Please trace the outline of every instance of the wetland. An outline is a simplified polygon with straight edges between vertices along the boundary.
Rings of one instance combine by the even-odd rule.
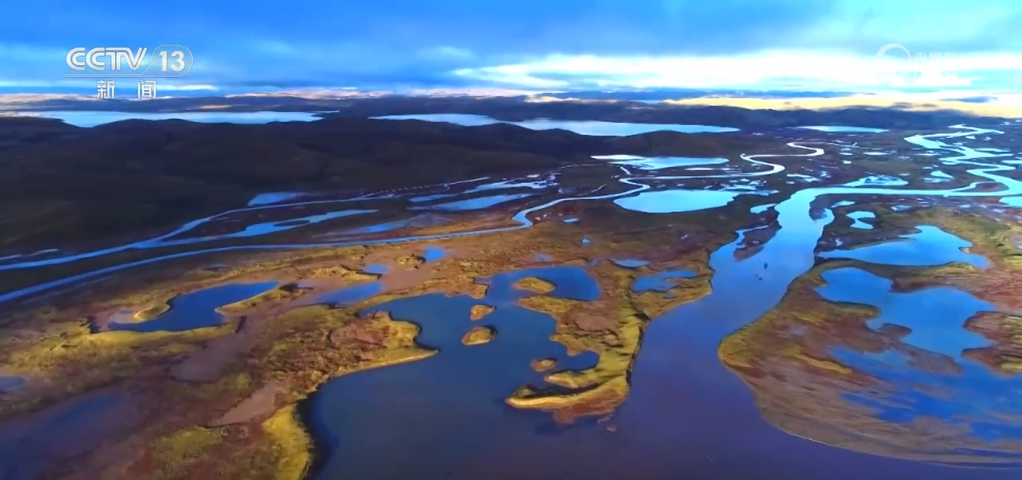
[[[491,117],[443,115],[378,119],[386,130],[407,122],[422,135],[469,137],[480,131],[537,138],[544,148],[583,136],[578,152],[512,169],[466,170],[456,179],[384,186],[292,188],[302,183],[233,189],[223,204],[189,210],[194,216],[116,236],[77,239],[83,229],[51,237],[31,235],[6,243],[0,265],[0,478],[304,479],[379,478],[640,478],[745,479],[765,476],[795,480],[928,477],[941,480],[1017,478],[1022,460],[1022,303],[1017,294],[1022,265],[1022,213],[1011,202],[1022,194],[1020,127],[955,125],[925,131],[859,126],[784,128],[761,136],[697,125],[661,125],[541,120],[502,125]],[[670,149],[649,146],[658,135],[681,135]]]

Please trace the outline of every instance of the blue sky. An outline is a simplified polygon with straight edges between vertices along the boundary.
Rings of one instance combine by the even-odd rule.
[[[118,0],[92,1],[37,0],[24,2],[7,1],[0,8],[0,84],[4,91],[43,91],[81,85],[93,88],[96,80],[65,80],[65,55],[71,47],[187,45],[195,56],[195,66],[186,78],[164,83],[182,88],[231,90],[359,87],[363,89],[492,87],[549,90],[678,87],[836,88],[869,89],[891,85],[892,72],[899,79],[904,65],[875,57],[885,44],[898,43],[913,53],[954,52],[955,60],[939,60],[941,73],[914,81],[961,88],[1006,89],[1022,84],[1022,0],[584,0],[474,0],[194,1],[154,2]]]

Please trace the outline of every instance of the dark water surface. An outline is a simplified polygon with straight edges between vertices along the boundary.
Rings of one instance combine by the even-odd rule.
[[[422,319],[424,343],[441,346],[441,352],[430,360],[342,377],[331,381],[309,401],[314,434],[328,444],[317,479],[397,478],[516,479],[526,478],[746,480],[762,478],[794,480],[847,480],[925,478],[929,480],[1019,479],[1019,470],[962,468],[877,456],[822,444],[784,432],[764,420],[748,386],[720,362],[717,351],[723,338],[771,311],[781,300],[792,282],[816,265],[815,247],[834,214],[811,215],[813,202],[835,203],[841,195],[980,195],[963,189],[940,191],[897,189],[861,181],[858,185],[801,189],[774,207],[780,229],[752,257],[734,258],[745,234],[710,254],[713,293],[660,316],[649,324],[631,376],[631,394],[614,415],[615,434],[589,423],[548,434],[549,416],[508,410],[501,402],[519,384],[535,381],[527,362],[546,355],[541,348],[555,348],[537,331],[516,348],[483,356],[489,346],[458,348],[472,299],[436,297],[400,300],[387,307],[399,318]],[[881,367],[864,355],[837,352],[840,359],[887,382],[892,405],[875,410],[877,421],[904,421],[923,415],[939,422],[962,422],[979,438],[1022,438],[1015,425],[1014,409],[1000,405],[1015,381],[1000,382],[984,367],[967,363],[956,379]],[[962,327],[964,317],[990,307],[952,290],[897,296],[884,295],[885,282],[854,268],[829,272],[828,287],[820,292],[836,300],[878,303],[883,314],[869,326],[892,323],[915,328],[902,341],[961,359],[961,350],[983,344]],[[857,251],[875,263],[939,265],[953,261],[984,262],[961,251],[961,240],[938,230],[921,228],[919,234]],[[531,328],[533,313],[501,306],[489,318],[500,334]],[[499,304],[515,293],[508,283],[527,275],[515,272],[496,276],[486,303]],[[1007,168],[978,162],[969,173],[1002,183],[1008,195],[1022,188],[1022,183],[993,173]],[[963,147],[954,150],[930,137],[907,139],[925,148],[945,148],[962,154],[944,161],[966,161],[983,155]],[[938,391],[919,389],[928,382],[944,388]],[[654,290],[666,278],[648,279]],[[873,399],[847,398],[861,406]],[[972,132],[944,135],[950,139]]]
[[[20,377],[0,376],[0,394],[7,392],[11,392],[21,388],[25,383],[27,383],[25,379]]]
[[[217,308],[262,294],[276,286],[276,281],[246,284],[237,283],[217,286],[182,295],[170,301],[170,310],[150,320],[134,323],[111,323],[108,330],[124,330],[140,332],[170,331],[177,332],[219,325],[224,316],[217,312]]]
[[[763,478],[793,480],[843,480],[925,478],[929,480],[1020,479],[1019,470],[962,469],[863,454],[787,434],[764,420],[748,386],[717,359],[722,339],[776,307],[792,282],[817,264],[816,244],[835,217],[827,207],[854,197],[1019,197],[1022,182],[1000,174],[1014,169],[988,153],[939,141],[996,132],[959,126],[956,133],[905,138],[918,147],[958,155],[935,159],[949,165],[970,165],[969,176],[1001,185],[1003,192],[972,190],[972,186],[950,189],[906,189],[904,179],[873,175],[843,185],[803,188],[772,206],[779,229],[752,257],[734,258],[746,232],[710,255],[713,293],[666,313],[650,323],[631,375],[632,392],[613,417],[614,434],[589,421],[571,429],[554,426],[549,414],[511,409],[503,401],[523,384],[540,384],[542,376],[529,369],[530,360],[554,356],[560,369],[586,368],[596,361],[594,354],[566,357],[564,347],[548,340],[556,323],[548,316],[514,306],[513,299],[532,294],[512,287],[516,280],[536,275],[555,284],[554,295],[581,300],[597,299],[600,288],[581,267],[557,266],[494,275],[486,299],[432,295],[396,300],[375,308],[423,326],[419,342],[441,353],[423,361],[356,373],[331,380],[305,404],[306,417],[323,449],[315,477],[323,479],[514,479],[533,478],[746,480]],[[921,418],[958,426],[981,440],[1022,440],[1015,377],[999,376],[963,357],[961,350],[983,345],[982,339],[962,328],[965,316],[991,307],[951,289],[908,296],[889,294],[887,282],[852,268],[827,273],[828,286],[818,292],[830,299],[877,305],[882,315],[868,324],[875,329],[888,322],[914,329],[902,342],[948,357],[963,367],[958,375],[917,372],[894,352],[870,355],[834,348],[835,359],[881,380],[876,397],[846,397],[850,403],[873,408],[877,422],[906,422]],[[920,232],[891,242],[819,255],[898,265],[940,265],[955,260],[984,266],[987,259],[963,252],[963,241],[934,227],[920,226]],[[684,181],[690,177],[617,177],[618,182],[635,188],[624,192],[560,198],[518,212],[512,218],[519,226],[464,234],[493,233],[532,226],[529,214],[569,201],[607,200],[643,215],[691,210],[690,204],[652,208],[647,199],[690,200],[688,190],[652,191],[649,182]],[[154,320],[121,328],[186,329],[220,323],[214,309],[273,288],[273,284],[229,294],[204,291],[182,296],[166,314]],[[57,258],[0,265],[2,271],[76,261],[126,250],[194,241],[166,235],[141,242]],[[3,301],[139,265],[204,253],[193,251],[118,265],[0,295]],[[757,160],[794,154],[741,155],[756,171],[700,177],[717,178],[764,176],[785,171],[784,166]],[[485,345],[461,346],[462,335],[476,325],[496,328],[497,339]],[[709,192],[699,208],[724,207],[737,192]],[[480,322],[469,320],[469,309],[480,302],[498,307]],[[667,277],[636,282],[635,290],[664,288]],[[824,154],[824,149],[791,143],[805,158]],[[479,198],[440,204],[449,209],[474,207]],[[336,247],[335,243],[277,245],[281,248]],[[191,221],[172,234],[182,233],[215,217]],[[209,252],[270,246],[248,245],[205,249]],[[447,237],[436,235],[383,240],[433,240]],[[173,321],[185,310],[196,315]],[[486,202],[507,198],[484,197]]]
[[[315,478],[441,478],[449,471],[459,471],[466,457],[496,454],[508,445],[527,444],[558,429],[548,414],[512,408],[503,402],[523,384],[543,385],[542,375],[530,369],[532,359],[557,358],[557,369],[582,369],[594,365],[598,357],[590,352],[568,357],[563,345],[548,340],[555,329],[555,320],[547,315],[516,306],[513,300],[532,294],[511,288],[513,281],[530,276],[568,281],[561,289],[566,296],[592,297],[595,285],[580,267],[549,267],[496,275],[487,298],[479,300],[467,296],[447,297],[441,293],[401,299],[382,304],[365,313],[388,311],[394,319],[417,322],[422,329],[417,341],[426,348],[440,350],[437,355],[421,361],[347,375],[328,382],[306,403],[306,413],[312,432],[321,443],[324,456]],[[488,344],[463,346],[460,338],[476,325],[495,328],[497,337]],[[470,307],[482,303],[498,307],[479,322],[470,320]]]

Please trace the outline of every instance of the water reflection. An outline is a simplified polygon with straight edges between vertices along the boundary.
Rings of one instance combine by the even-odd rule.
[[[372,118],[388,120],[417,120],[452,123],[465,126],[478,126],[499,123],[508,123],[535,130],[563,129],[584,135],[613,136],[624,136],[635,135],[657,131],[671,131],[683,133],[716,133],[735,132],[739,129],[726,127],[699,125],[657,124],[635,123],[623,123],[596,121],[574,121],[543,119],[538,119],[516,122],[497,120],[487,116],[468,114],[413,114],[381,116]]]
[[[861,221],[864,219],[868,219],[875,218],[875,216],[872,212],[864,211],[857,211],[853,212],[848,212],[847,217],[853,220],[852,228],[863,229],[873,229],[873,226],[868,223]]]
[[[573,282],[575,286],[558,284],[559,292],[591,297],[591,286],[580,286],[579,278],[561,266],[493,276],[488,294],[482,301],[466,296],[448,297],[439,293],[391,301],[361,313],[388,311],[393,319],[416,322],[422,329],[416,341],[426,348],[440,350],[436,355],[420,361],[345,376],[329,381],[308,400],[305,410],[307,422],[321,446],[323,458],[314,478],[416,478],[470,471],[474,453],[497,442],[507,445],[530,445],[540,431],[556,428],[547,414],[512,409],[503,402],[522,385],[543,385],[542,375],[530,367],[531,360],[554,358],[559,369],[572,370],[591,367],[597,359],[591,352],[569,357],[563,345],[549,341],[557,322],[550,316],[516,306],[512,301],[528,293],[513,289],[511,284],[521,278],[538,275]],[[460,340],[469,329],[478,326],[492,327],[497,332],[495,340],[482,345],[464,346]],[[481,302],[499,307],[481,320],[470,320],[471,308]],[[482,478],[483,471],[477,471],[473,478]]]
[[[960,360],[965,350],[989,346],[989,341],[979,334],[964,329],[964,321],[982,311],[997,311],[993,306],[957,289],[949,288],[930,288],[908,293],[891,293],[892,281],[855,268],[841,268],[825,272],[822,276],[828,285],[817,290],[822,297],[832,302],[849,302],[874,306],[880,310],[880,315],[868,321],[867,325],[878,332],[885,323],[906,327],[911,330],[899,340],[903,343]]]
[[[248,202],[247,206],[255,206],[272,204],[287,201],[301,196],[304,194],[300,192],[271,192],[269,193],[262,193],[255,196]]]
[[[591,157],[598,160],[610,160],[613,164],[632,166],[642,170],[656,170],[680,167],[703,165],[722,164],[728,163],[728,159],[724,158],[694,157],[646,157],[627,155],[603,155]]]
[[[137,323],[110,323],[108,329],[112,331],[123,330],[142,332],[166,331],[177,332],[220,325],[224,316],[216,311],[217,308],[247,299],[268,291],[276,286],[276,282],[263,282],[261,283],[241,284],[241,283],[221,285],[182,295],[170,300],[170,310],[155,318]]]
[[[478,281],[491,285],[488,290],[495,298],[517,298],[520,294],[518,289],[514,287],[515,282],[532,277],[551,283],[554,288],[548,295],[582,301],[591,301],[597,299],[600,294],[600,287],[583,267],[559,265],[518,270],[500,273],[490,278],[483,278]]]
[[[634,196],[617,199],[613,202],[624,209],[648,213],[678,213],[723,207],[730,203],[742,193],[731,191],[695,190],[665,190],[643,192]]]
[[[888,131],[883,129],[865,127],[843,126],[804,126],[799,128],[834,133],[880,133]]]
[[[28,382],[25,379],[20,377],[0,376],[0,394],[5,393],[11,392],[19,389]]]
[[[423,259],[427,262],[431,262],[439,260],[445,256],[447,252],[444,248],[434,245],[430,245],[425,248],[423,254]]]
[[[820,253],[819,257],[828,258],[853,259],[866,262],[902,266],[935,266],[953,262],[965,262],[977,267],[986,267],[988,263],[987,259],[979,255],[964,252],[962,249],[972,247],[971,243],[934,226],[922,225],[917,227],[918,232],[904,235],[899,240],[846,250],[836,250]]]
[[[461,348],[458,340],[469,324],[468,310],[480,301],[464,297],[427,296],[401,300],[384,306],[396,316],[423,323],[422,343],[442,351],[436,357],[417,363],[359,373],[332,381],[311,399],[312,431],[328,445],[324,478],[345,475],[365,477],[444,475],[457,470],[461,478],[483,478],[500,459],[502,474],[528,471],[531,462],[508,462],[513,458],[541,458],[550,466],[588,476],[600,475],[626,477],[642,471],[643,478],[676,478],[681,471],[695,478],[756,478],[766,467],[777,477],[793,480],[925,477],[930,480],[975,478],[977,473],[859,454],[786,434],[763,420],[746,383],[729,374],[716,358],[722,338],[771,311],[787,293],[790,283],[816,265],[815,247],[834,217],[830,209],[814,217],[814,203],[823,196],[899,196],[996,197],[1022,194],[1022,182],[997,174],[1014,168],[974,162],[990,155],[935,140],[992,131],[971,129],[953,134],[909,137],[910,143],[960,154],[942,161],[974,165],[967,174],[1001,184],[1003,192],[976,191],[973,185],[947,190],[900,189],[903,180],[860,181],[840,186],[799,189],[775,206],[778,230],[759,251],[744,260],[734,257],[746,234],[710,254],[712,292],[651,322],[643,339],[643,347],[633,366],[631,396],[615,415],[619,436],[594,435],[591,429],[568,430],[556,442],[535,433],[546,416],[509,410],[500,402],[519,384],[532,382],[537,376],[520,367],[534,356],[562,356],[562,347],[547,341],[555,323],[548,317],[516,309],[507,300],[530,293],[511,287],[512,282],[533,275],[555,283],[555,294],[584,300],[598,297],[599,286],[569,269],[522,272],[494,276],[486,303],[503,305],[485,319],[498,329],[498,340],[488,345]],[[938,264],[961,252],[957,243],[920,228],[919,237],[850,251],[870,252],[886,264],[904,253],[873,250],[884,245],[941,246],[911,262]],[[512,218],[524,229],[531,225],[528,215],[564,202],[636,198],[649,191],[651,182],[680,181],[682,177],[619,177],[620,182],[633,188],[622,193],[561,198],[517,212]],[[960,338],[943,339],[951,323],[941,322],[934,332],[922,324],[914,343],[950,351],[968,344]],[[760,160],[789,154],[742,155],[757,171],[700,177],[727,178],[773,175],[785,167]],[[983,479],[1014,479],[1018,473],[983,471]],[[636,290],[656,290],[671,286],[660,280],[634,286]],[[811,151],[804,156],[823,155],[823,148],[789,145]],[[469,356],[503,344],[493,356]],[[973,307],[963,301],[959,313],[967,314]],[[486,468],[466,472],[466,465],[481,465]],[[394,456],[394,451],[408,452],[408,460]],[[421,240],[438,237],[406,237],[394,240]],[[297,245],[294,249],[335,244]]]

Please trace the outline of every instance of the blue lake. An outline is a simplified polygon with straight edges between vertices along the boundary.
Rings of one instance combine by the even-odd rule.
[[[919,232],[901,236],[901,239],[847,250],[835,250],[818,253],[821,258],[835,258],[861,260],[866,262],[905,266],[935,266],[957,261],[967,263],[979,267],[985,267],[989,262],[982,256],[964,252],[960,249],[970,247],[971,243],[933,226],[923,225],[917,227]]]
[[[990,342],[980,334],[964,329],[964,322],[970,317],[982,311],[997,311],[991,305],[955,288],[929,288],[907,293],[891,293],[892,281],[855,268],[840,268],[825,272],[821,275],[828,285],[817,290],[823,298],[835,302],[847,302],[874,306],[880,310],[880,315],[868,321],[867,325],[876,331],[888,323],[910,328],[911,332],[901,339],[902,343],[957,359],[961,359],[963,350],[988,346]]]
[[[278,203],[293,199],[304,195],[300,192],[272,192],[268,193],[262,193],[255,196],[248,202],[247,206],[257,206]]]
[[[974,454],[1001,455],[997,441],[1016,441],[1022,437],[1022,405],[1015,399],[1022,388],[1022,377],[1003,375],[962,355],[966,350],[990,346],[990,340],[965,328],[966,321],[977,313],[995,311],[993,306],[965,292],[947,287],[930,288],[907,293],[890,292],[891,281],[854,268],[842,268],[822,274],[828,285],[817,290],[823,297],[831,301],[852,302],[876,307],[881,313],[867,323],[874,331],[889,323],[912,329],[900,342],[906,345],[942,355],[955,361],[960,371],[941,371],[923,368],[913,364],[911,355],[905,350],[890,349],[880,352],[859,352],[843,346],[831,347],[831,354],[837,362],[877,378],[869,393],[849,392],[844,394],[845,400],[869,408],[879,421],[905,424],[920,421],[947,424],[987,443],[991,451],[970,451]]]
[[[648,213],[678,213],[723,207],[732,202],[742,192],[728,191],[696,190],[664,190],[662,191],[647,191],[634,196],[617,199],[613,202],[624,209]]]
[[[182,295],[170,300],[170,310],[152,319],[136,323],[111,323],[107,328],[112,331],[121,330],[141,332],[169,331],[178,332],[220,325],[224,316],[217,312],[217,308],[247,299],[268,291],[276,286],[276,281],[246,284],[240,283],[221,285]]]
[[[1000,202],[1006,205],[1014,207],[1022,207],[1022,196],[1015,196],[1011,197],[1006,197],[1001,199]]]
[[[0,393],[2,393],[14,391],[20,388],[27,383],[25,379],[20,377],[0,376]]]
[[[868,223],[861,221],[864,219],[868,219],[875,218],[874,213],[866,211],[856,211],[854,212],[850,212],[846,215],[853,220],[852,228],[863,229],[873,229],[873,226]]]
[[[728,163],[728,159],[724,158],[704,157],[646,157],[627,155],[602,155],[591,157],[598,160],[607,160],[614,164],[632,166],[644,170],[657,170],[671,168],[703,165],[722,164]]]
[[[497,440],[502,444],[530,444],[541,438],[556,438],[536,434],[559,429],[548,414],[532,410],[516,410],[503,402],[522,385],[551,388],[530,366],[531,361],[543,358],[555,358],[558,370],[589,368],[598,358],[591,351],[569,357],[563,345],[549,341],[557,323],[550,316],[516,306],[512,301],[527,294],[510,287],[518,277],[537,275],[579,281],[557,267],[518,274],[494,275],[492,287],[484,299],[436,294],[394,300],[361,313],[386,311],[395,319],[415,322],[422,329],[416,341],[425,348],[440,351],[425,360],[351,374],[328,381],[303,404],[303,415],[321,450],[322,460],[312,473],[316,479],[357,478],[431,478],[444,472],[474,470],[476,461],[481,469],[488,460],[471,454]],[[487,344],[465,346],[460,342],[464,334],[477,325],[495,329],[496,337]],[[499,308],[479,321],[470,320],[470,309],[481,302]],[[575,292],[577,285],[568,293],[587,293],[587,287]]]
[[[549,295],[581,301],[591,301],[597,299],[600,294],[599,286],[584,268],[576,266],[557,265],[531,268],[500,273],[491,277],[478,280],[490,284],[489,292],[497,298],[516,298],[521,295],[521,290],[515,289],[512,285],[518,281],[530,277],[538,278],[553,284],[555,288]]]
[[[447,252],[444,248],[434,245],[430,245],[425,248],[422,255],[423,259],[427,262],[431,262],[439,260],[445,256]]]
[[[39,478],[55,464],[65,465],[75,456],[87,453],[97,443],[101,442],[110,435],[131,434],[120,421],[126,408],[138,407],[124,402],[121,394],[100,390],[83,395],[75,396],[56,404],[48,405],[29,415],[6,421],[0,429],[0,478],[7,480],[31,480]]]
[[[536,130],[562,129],[585,135],[610,136],[625,136],[641,134],[656,131],[671,131],[683,133],[716,133],[737,132],[736,128],[701,125],[655,124],[623,123],[596,121],[576,121],[537,119],[518,122],[502,121],[484,115],[464,114],[409,114],[372,117],[377,119],[392,120],[417,120],[452,123],[465,126],[478,126],[499,123],[508,123]]]
[[[803,126],[797,128],[813,130],[832,133],[880,133],[888,131],[883,129],[865,127],[843,126]]]

